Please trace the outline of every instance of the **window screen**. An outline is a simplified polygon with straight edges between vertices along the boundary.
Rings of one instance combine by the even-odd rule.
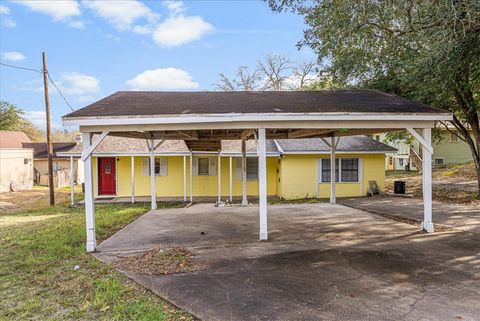
[[[332,181],[330,179],[330,159],[322,159],[322,182],[328,182]],[[336,182],[338,182],[338,177],[339,159],[336,159],[335,174]]]
[[[438,166],[444,165],[444,159],[442,158],[434,158],[434,164]]]
[[[344,182],[357,182],[358,180],[358,159],[356,158],[352,158],[348,159],[341,159],[341,181]]]
[[[258,178],[258,159],[256,158],[247,158],[247,180],[257,180]]]
[[[209,174],[209,158],[198,158],[198,175],[203,175],[208,176]]]

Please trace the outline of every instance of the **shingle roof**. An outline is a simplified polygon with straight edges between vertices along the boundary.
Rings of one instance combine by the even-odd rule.
[[[0,131],[0,148],[23,148],[21,143],[27,142],[31,142],[30,138],[24,133],[19,131]]]
[[[339,152],[394,152],[396,149],[386,144],[366,136],[347,136],[343,137],[340,137],[336,150]],[[321,138],[309,138],[307,139],[278,139],[277,142],[285,153],[303,152],[328,152],[330,149]],[[326,139],[328,142],[329,138]]]
[[[98,145],[93,154],[100,154],[104,153],[113,154],[148,154],[148,149],[145,140],[139,139],[108,136]],[[366,136],[350,136],[340,138],[337,148],[338,152],[392,152],[397,149]],[[329,151],[328,146],[319,138],[309,138],[307,139],[278,139],[277,142],[285,153],[305,152],[320,153]],[[156,153],[184,154],[188,154],[189,151],[184,141],[178,140],[167,140],[157,148]],[[222,148],[222,154],[241,154],[241,142],[238,140],[223,140],[221,144]],[[267,139],[266,145],[268,154],[281,154],[273,139]],[[251,153],[256,151],[256,147],[255,140],[246,140],[247,153]],[[82,144],[78,144],[67,153],[70,154],[81,154],[82,150]],[[98,136],[94,135],[93,140]]]
[[[31,143],[23,143],[23,148],[33,148],[34,150],[34,156],[33,154],[34,159],[48,158],[47,147],[47,143],[45,142],[37,143],[33,143],[29,142]],[[71,150],[75,145],[75,143],[71,142],[54,142],[56,143],[52,143],[53,147],[53,158],[57,158],[60,157],[56,154],[59,152],[63,152]]]
[[[445,113],[445,111],[422,104],[394,95],[372,90],[331,90],[327,91],[243,92],[144,92],[140,91],[118,92],[72,113],[68,114],[63,118],[88,117],[135,116],[167,115],[184,114],[213,114],[246,113],[347,113],[355,112],[362,113]]]

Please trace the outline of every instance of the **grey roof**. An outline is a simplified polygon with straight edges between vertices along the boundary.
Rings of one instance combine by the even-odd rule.
[[[109,154],[148,154],[148,150],[146,141],[141,139],[107,136],[99,145],[95,150],[93,154],[100,154],[104,153]],[[337,148],[338,152],[392,152],[397,149],[366,136],[349,136],[340,138]],[[278,139],[277,141],[284,153],[307,152],[316,153],[329,152],[329,147],[319,138],[308,138],[306,139]],[[166,140],[156,150],[156,154],[188,154],[190,153],[184,141],[180,140]],[[224,140],[221,142],[222,150],[222,154],[241,154],[241,142],[238,140]],[[277,147],[273,139],[268,139],[266,145],[268,154],[278,155],[282,153]],[[82,150],[82,144],[80,143],[68,151],[66,151],[62,154],[81,154]],[[255,140],[247,140],[247,153],[252,153],[256,151],[256,145]],[[93,135],[93,140],[97,139],[97,135]],[[159,142],[155,140],[155,144]]]
[[[34,153],[33,155],[34,159],[48,159],[47,144],[46,142],[28,142],[26,143],[22,143],[23,148],[34,148]],[[77,144],[73,142],[52,142],[53,153],[52,158],[59,158],[57,153],[66,151],[70,151]]]
[[[113,94],[81,109],[68,114],[63,118],[88,117],[133,116],[166,115],[195,114],[261,113],[352,113],[445,113],[445,111],[419,103],[394,95],[372,90],[329,90],[327,91],[308,91],[220,92],[158,92],[124,91]]]
[[[347,136],[343,137],[340,137],[336,150],[339,152],[394,152],[396,149],[386,144],[366,136]],[[304,152],[329,152],[329,148],[321,138],[308,138],[306,139],[278,139],[277,142],[285,153]],[[330,137],[325,139],[329,141]]]

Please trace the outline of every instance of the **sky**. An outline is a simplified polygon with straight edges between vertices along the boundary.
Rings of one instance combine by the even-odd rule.
[[[134,0],[112,1],[85,1],[81,0],[43,1],[1,1],[0,2],[0,59],[2,63],[40,70],[42,66],[42,50],[47,53],[47,68],[52,78],[73,108],[78,109],[120,90],[204,91],[213,89],[220,72],[232,76],[240,65],[254,66],[256,61],[270,54],[286,55],[293,61],[299,62],[315,60],[315,55],[307,48],[299,49],[295,46],[302,37],[305,26],[302,17],[291,13],[274,13],[264,1],[138,1]],[[41,73],[16,69],[0,66],[0,99],[13,103],[26,111],[26,117],[39,127],[45,127],[45,108],[42,77]],[[71,111],[50,83],[51,114],[54,127],[61,127],[61,117]]]

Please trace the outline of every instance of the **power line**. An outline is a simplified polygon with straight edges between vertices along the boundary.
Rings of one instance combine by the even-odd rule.
[[[7,64],[5,63],[1,63],[0,61],[0,65],[6,66],[12,68],[20,69],[22,70],[33,71],[38,73],[42,73],[42,71],[40,70],[29,68],[18,66]]]
[[[48,71],[47,70],[47,74],[48,78],[53,85],[55,87],[57,91],[72,111],[74,111],[73,107],[71,106],[65,97],[60,90],[51,77]]]

